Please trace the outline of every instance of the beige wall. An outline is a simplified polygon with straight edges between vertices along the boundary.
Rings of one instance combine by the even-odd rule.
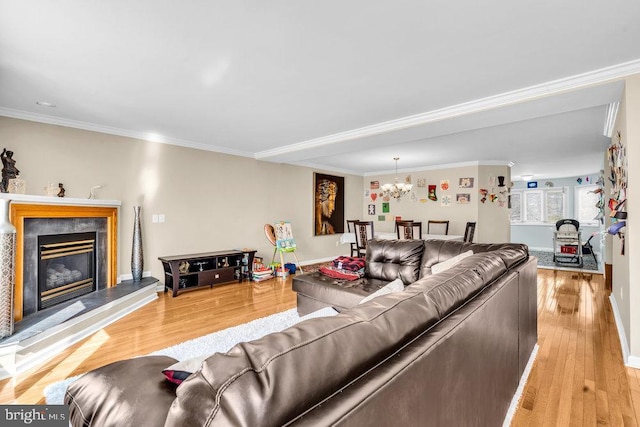
[[[15,152],[16,165],[27,182],[27,194],[44,195],[44,188],[49,182],[64,183],[67,197],[87,198],[91,186],[102,185],[97,198],[122,201],[120,224],[119,261],[118,271],[121,275],[130,273],[133,206],[141,202],[143,209],[144,270],[161,279],[163,275],[158,256],[248,247],[257,249],[259,254],[270,260],[273,251],[263,232],[263,224],[281,220],[291,220],[298,247],[297,256],[303,263],[349,253],[348,245],[337,245],[338,236],[313,236],[313,170],[309,168],[259,161],[253,159],[157,143],[58,126],[0,117],[0,139],[7,148]],[[345,217],[359,217],[362,207],[362,176],[345,175]],[[153,213],[166,215],[166,223],[152,223],[151,217]]]
[[[378,193],[382,190],[372,190],[369,185],[373,181],[377,181],[381,184],[395,181],[395,175],[375,175],[364,177],[363,194],[364,199],[362,217],[367,220],[373,220],[376,231],[394,232],[393,218],[397,216],[423,222],[423,232],[426,232],[426,221],[431,220],[450,220],[449,235],[463,235],[467,221],[478,222],[473,242],[510,242],[510,227],[507,208],[491,202],[480,203],[479,188],[493,189],[489,186],[489,176],[506,176],[505,183],[510,183],[509,166],[482,166],[474,165],[397,174],[402,181],[407,175],[411,175],[414,195],[406,195],[399,201],[393,198],[389,202],[390,210],[388,214],[382,212],[382,198],[378,197],[373,201],[365,195],[367,191]],[[424,179],[427,185],[437,185],[436,194],[438,201],[432,201],[427,199],[428,187],[418,187],[418,181]],[[471,194],[471,202],[467,204],[456,204],[456,196],[459,192]],[[459,188],[459,178],[474,177],[473,188]],[[450,195],[453,201],[449,207],[441,206],[441,200],[444,195]],[[449,191],[443,191],[440,186],[442,180],[449,180]],[[375,204],[375,215],[368,215],[368,204]],[[387,215],[383,221],[379,219],[379,215]],[[494,187],[495,192],[500,188]]]
[[[640,318],[640,289],[638,285],[640,279],[640,264],[635,259],[640,244],[639,225],[635,224],[633,212],[640,211],[640,197],[635,197],[635,187],[640,185],[640,120],[636,120],[640,114],[640,74],[626,79],[625,88],[614,130],[614,135],[620,131],[622,144],[626,147],[627,161],[627,201],[626,206],[629,218],[625,231],[625,255],[621,255],[622,240],[617,237],[611,238],[611,260],[613,271],[613,297],[618,308],[618,314],[624,329],[624,337],[628,345],[630,363],[636,366],[640,360]]]
[[[476,239],[473,241],[488,243],[499,243],[511,241],[511,230],[509,210],[504,204],[508,203],[509,187],[511,180],[510,167],[504,166],[480,166],[478,169],[479,183],[481,184],[478,188],[487,188],[491,193],[495,193],[499,195],[499,200],[493,203],[488,200],[484,203],[478,203],[478,227],[476,231]],[[489,184],[493,177],[501,176],[505,176],[505,183],[506,187],[491,187]],[[500,204],[500,200],[505,203]],[[478,199],[479,195],[475,197]]]
[[[626,100],[626,133],[625,144],[627,152],[628,166],[627,170],[628,175],[627,208],[629,215],[626,237],[626,255],[629,268],[629,277],[627,286],[629,287],[629,299],[622,304],[629,304],[629,322],[630,326],[629,337],[630,355],[640,358],[640,310],[636,309],[640,306],[640,264],[634,258],[638,253],[640,246],[639,224],[634,222],[633,212],[640,212],[640,197],[635,197],[634,188],[640,185],[640,120],[637,119],[640,115],[640,74],[626,80],[625,92]]]
[[[629,290],[629,259],[628,242],[625,242],[626,256],[621,255],[622,243],[621,239],[617,236],[607,235],[606,246],[607,244],[607,255],[610,256],[609,262],[612,264],[612,292],[618,308],[619,317],[622,323],[624,330],[626,342],[630,344],[630,338],[629,334],[631,331],[630,319]],[[628,141],[627,122],[627,106],[626,102],[627,96],[624,92],[620,105],[613,133],[615,142],[615,135],[620,131],[622,144],[626,146]],[[607,195],[611,194],[611,182],[607,180],[605,189]],[[606,167],[606,176],[610,176],[611,170],[607,159],[605,163]],[[611,222],[607,215],[606,229],[610,226]],[[607,214],[610,212],[607,205]]]

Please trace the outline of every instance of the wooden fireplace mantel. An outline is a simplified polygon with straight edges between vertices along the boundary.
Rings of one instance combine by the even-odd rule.
[[[10,221],[16,228],[15,287],[14,298],[14,318],[17,322],[23,318],[23,303],[24,227],[24,218],[107,218],[107,286],[111,287],[117,285],[117,250],[118,214],[121,201],[68,198],[10,194],[0,194],[0,198],[7,198],[11,200],[10,209]]]

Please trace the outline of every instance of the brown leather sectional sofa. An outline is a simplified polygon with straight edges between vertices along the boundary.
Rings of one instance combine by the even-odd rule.
[[[536,260],[529,257],[527,246],[514,244],[488,245],[446,241],[404,241],[369,244],[366,283],[352,288],[341,286],[343,295],[359,293],[358,301],[383,282],[400,276],[410,282],[403,291],[382,296],[360,305],[348,303],[337,316],[304,321],[285,330],[248,343],[240,343],[226,354],[217,353],[206,359],[201,370],[192,375],[176,389],[158,377],[160,369],[171,361],[148,358],[132,359],[98,369],[70,385],[65,402],[69,404],[72,425],[226,426],[327,425],[356,426],[424,425],[435,426],[497,426],[502,424],[519,382],[537,341]],[[475,253],[440,274],[429,274],[432,265],[469,250]],[[304,296],[326,303],[330,291],[306,283],[316,294]],[[312,275],[300,275],[301,284]]]

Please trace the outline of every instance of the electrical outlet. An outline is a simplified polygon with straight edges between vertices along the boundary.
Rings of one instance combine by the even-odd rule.
[[[152,223],[158,223],[159,219],[157,214],[153,214],[152,217]]]
[[[159,214],[158,217],[158,222],[161,223],[165,223],[165,214]]]

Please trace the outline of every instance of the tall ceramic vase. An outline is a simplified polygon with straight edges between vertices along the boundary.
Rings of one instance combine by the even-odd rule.
[[[131,266],[132,276],[134,281],[140,281],[143,273],[143,253],[141,229],[141,219],[140,214],[141,206],[134,206],[134,217],[133,240],[132,245]]]
[[[9,199],[1,199],[0,202],[0,338],[4,338],[13,334],[14,325],[13,306],[13,299],[15,280],[15,266],[14,262],[15,254],[16,229],[9,220]]]

